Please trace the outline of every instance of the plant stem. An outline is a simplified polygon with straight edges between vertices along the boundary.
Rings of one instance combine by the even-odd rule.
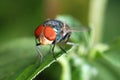
[[[89,15],[89,23],[90,27],[94,28],[93,29],[93,32],[91,40],[91,44],[95,43],[95,44],[99,42],[100,40],[101,42],[102,35],[101,37],[102,33],[102,28],[104,20],[104,15],[106,7],[107,1],[108,0],[90,0],[90,4]]]

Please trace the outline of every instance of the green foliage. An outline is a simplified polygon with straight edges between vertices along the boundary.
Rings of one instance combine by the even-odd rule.
[[[73,34],[71,39],[70,41],[74,42],[74,45],[73,46],[69,45],[64,45],[64,49],[66,50],[68,54],[64,54],[57,46],[55,49],[55,55],[57,58],[57,60],[54,59],[52,54],[48,54],[49,48],[50,47],[41,47],[41,49],[43,52],[44,57],[42,62],[40,62],[40,60],[37,54],[35,47],[34,39],[32,38],[25,38],[13,40],[1,45],[0,48],[0,80],[15,80],[15,79],[19,80],[23,80],[40,79],[44,80],[44,78],[45,77],[47,77],[45,79],[56,80],[90,80],[88,79],[97,80],[116,80],[120,79],[120,48],[120,39],[118,39],[109,44],[98,44],[95,46],[91,45],[91,31],[88,30],[84,32],[75,32],[75,34]],[[77,20],[69,16],[64,16],[66,15],[62,16],[58,16],[57,19],[64,20],[68,22],[66,23],[71,23],[70,26],[79,26],[79,27],[75,27],[80,30],[81,29],[80,27],[82,27]],[[42,75],[46,75],[46,76],[40,76]]]
[[[0,73],[1,71],[0,76],[0,80],[13,80],[17,78],[19,74],[20,75],[26,67],[34,63],[32,62],[35,62],[35,58],[36,56],[34,47],[30,47],[30,46],[34,46],[34,44],[33,39],[30,38],[26,39],[22,38],[24,39],[20,39],[12,41],[11,41],[3,45],[1,45],[0,50],[0,62],[1,60],[0,65]]]

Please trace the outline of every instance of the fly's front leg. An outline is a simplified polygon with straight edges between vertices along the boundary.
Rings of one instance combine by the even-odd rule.
[[[41,44],[37,42],[37,40],[35,38],[36,42],[36,48],[38,55],[40,59],[40,62],[42,62],[43,56],[41,52],[40,51],[40,46]]]

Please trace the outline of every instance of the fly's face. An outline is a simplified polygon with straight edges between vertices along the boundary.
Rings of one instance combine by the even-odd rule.
[[[41,25],[37,27],[35,31],[35,37],[37,38],[41,45],[52,44],[52,43],[56,38],[56,33],[51,26],[45,26]]]

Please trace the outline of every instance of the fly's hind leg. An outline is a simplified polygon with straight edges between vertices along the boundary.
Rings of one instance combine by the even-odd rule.
[[[69,39],[71,35],[71,32],[68,33],[63,37],[61,42],[65,43],[68,42]]]
[[[67,53],[67,51],[66,50],[62,48],[62,45],[67,43],[71,35],[71,32],[68,33],[61,39],[60,44],[59,46],[61,50],[65,53]]]
[[[64,53],[68,53],[67,52],[65,49],[64,50],[60,44],[59,47]]]

